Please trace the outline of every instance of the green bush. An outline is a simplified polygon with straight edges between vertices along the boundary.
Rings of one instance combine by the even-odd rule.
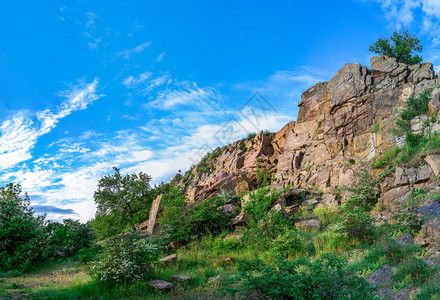
[[[78,251],[78,257],[81,263],[87,263],[96,260],[97,256],[100,252],[102,249],[103,248],[99,245],[95,245],[95,246],[88,248],[83,248]]]
[[[332,254],[323,254],[319,259],[312,261],[306,258],[302,258],[292,261],[287,261],[283,259],[279,259],[274,265],[268,265],[260,260],[241,261],[238,270],[240,274],[232,279],[236,286],[227,290],[236,297],[263,299],[372,299],[370,292],[370,287],[364,278],[359,277],[348,267],[346,259],[338,257]]]
[[[270,250],[273,255],[286,258],[293,257],[297,257],[304,252],[305,249],[303,241],[296,230],[290,230],[279,236],[272,241],[271,249]]]
[[[157,222],[162,226],[162,234],[168,243],[177,240],[185,242],[195,239],[207,234],[218,234],[228,227],[230,217],[218,208],[225,204],[225,196],[208,198],[203,201],[192,204],[192,206],[187,207],[186,197],[182,189],[172,188],[170,193],[162,197],[163,211]],[[228,196],[226,200],[235,200],[235,198]]]
[[[410,257],[410,258],[400,264],[400,265],[395,272],[393,276],[393,281],[400,282],[410,283],[411,282],[419,284],[425,281],[430,278],[434,271],[433,269],[430,269],[426,262],[422,259],[414,257]]]
[[[335,222],[337,219],[337,208],[335,207],[318,207],[313,210],[313,213],[320,222],[322,228],[326,227],[330,224]]]
[[[349,209],[345,209],[343,214],[338,217],[340,217],[338,222],[331,226],[331,230],[341,233],[345,236],[349,238],[353,238],[358,240],[362,242],[370,242],[374,241],[377,237],[377,233],[376,229],[374,225],[374,219],[370,217],[370,213],[361,209],[357,207],[353,207]]]
[[[393,239],[386,239],[379,242],[370,248],[366,254],[363,258],[361,263],[365,270],[375,270],[379,268],[385,264],[389,264],[395,266],[402,262],[404,260],[420,251],[420,248],[417,246],[413,246],[403,245],[398,243]]]
[[[100,282],[107,285],[118,284],[125,284],[142,278],[149,274],[146,273],[150,268],[150,264],[158,260],[160,252],[157,245],[153,244],[151,240],[142,236],[139,233],[135,232],[126,236],[110,240],[105,244],[101,253],[99,254],[90,271],[91,276]]]
[[[334,253],[338,253],[349,250],[353,239],[339,232],[329,231],[325,231],[318,234],[315,238],[313,242],[317,253],[327,253],[325,252]]]
[[[273,204],[277,201],[280,194],[275,192],[275,190],[269,187],[263,187],[249,193],[249,201],[246,202],[244,206],[244,211],[249,215],[252,220],[257,221],[262,219],[266,216],[268,211],[271,209]]]
[[[256,137],[258,135],[255,133],[249,133],[245,139],[246,140],[250,140]]]

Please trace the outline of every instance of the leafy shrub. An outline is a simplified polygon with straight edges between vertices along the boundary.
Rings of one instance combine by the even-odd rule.
[[[325,227],[337,220],[337,208],[335,207],[318,207],[313,210],[313,213],[320,222],[321,223],[321,227]]]
[[[306,258],[302,258],[292,261],[287,261],[283,259],[279,259],[274,265],[268,265],[260,260],[241,261],[238,269],[239,275],[232,280],[238,281],[238,287],[229,290],[232,294],[241,296],[245,298],[272,299],[368,299],[372,298],[369,292],[369,286],[365,279],[357,276],[354,273],[347,265],[346,259],[340,258],[332,254],[323,254],[319,259],[312,261]]]
[[[22,190],[20,186],[11,183],[4,187],[0,188],[0,271],[6,272],[11,270],[24,271],[28,271],[45,260],[44,253],[44,246],[45,236],[43,231],[44,217],[34,217],[29,198],[26,193],[24,197],[20,196]]]
[[[78,251],[78,257],[81,263],[87,263],[93,261],[97,258],[98,252],[99,254],[102,249],[103,248],[99,245],[95,245],[94,247],[87,248],[83,248]]]
[[[272,180],[269,167],[263,168],[262,168],[260,160],[260,158],[257,158],[256,168],[255,173],[256,171],[256,177],[257,185],[260,187],[266,187],[270,185],[272,181]]]
[[[434,270],[430,269],[426,262],[422,259],[414,257],[410,257],[409,259],[405,261],[398,267],[393,276],[393,281],[407,281],[416,283],[420,283],[426,281],[432,274]]]
[[[345,209],[338,222],[331,226],[331,228],[333,231],[341,233],[345,236],[350,238],[354,238],[362,242],[370,242],[374,241],[377,236],[377,233],[374,224],[373,225],[374,219],[370,215],[369,211],[364,211],[357,207],[354,207],[350,209]]]
[[[93,241],[96,237],[90,223],[83,224],[76,220],[66,219],[62,223],[52,222],[49,221],[44,228],[44,231],[47,235],[45,247],[45,252],[47,252],[47,256],[58,257],[70,257],[76,254],[80,249],[89,247],[93,245]]]
[[[250,140],[256,137],[258,135],[255,133],[249,133],[245,139],[248,140]]]
[[[395,214],[393,214],[393,219],[394,219],[398,222],[397,225],[403,234],[407,232],[413,235],[415,235],[421,230],[422,226],[422,221],[420,216],[417,212],[413,211],[409,210],[411,211],[400,212]]]
[[[271,208],[273,203],[277,202],[280,193],[276,193],[275,190],[268,187],[263,187],[249,193],[249,201],[246,202],[244,206],[244,211],[249,215],[251,219],[257,221],[263,219],[267,214],[267,213]]]
[[[411,246],[403,245],[398,243],[393,239],[386,239],[381,241],[370,248],[362,260],[363,267],[367,270],[374,270],[385,264],[390,264],[395,266],[410,256],[420,251],[420,248],[417,246]]]
[[[235,250],[243,248],[243,243],[239,240],[236,238],[228,238],[227,240],[223,240],[223,238],[219,238],[214,240],[212,247],[216,252],[220,253],[224,252],[228,252],[232,250]]]
[[[304,252],[304,243],[296,230],[290,230],[274,239],[272,243],[271,250],[270,250],[273,255],[282,257],[286,258],[291,257],[296,257],[300,254]]]
[[[282,213],[273,213],[267,214],[259,220],[251,219],[250,223],[242,230],[243,234],[243,243],[253,250],[258,251],[264,251],[269,250],[273,240],[289,231],[296,230],[293,220],[288,218]]]
[[[229,216],[217,208],[223,205],[225,200],[223,196],[219,197],[212,197],[200,202],[194,203],[192,207],[186,207],[187,204],[185,195],[182,189],[172,188],[170,193],[162,197],[163,205],[163,211],[157,222],[162,225],[162,235],[166,237],[167,242],[171,242],[178,239],[182,242],[187,242],[191,240],[207,234],[217,234],[223,231],[228,226],[229,220]]]
[[[369,211],[377,202],[380,196],[381,191],[380,184],[382,180],[384,175],[379,176],[378,178],[374,178],[371,174],[364,169],[359,174],[357,178],[356,184],[350,188],[346,188],[351,194],[349,199],[344,206],[345,211],[350,210],[355,206],[361,210]],[[381,173],[385,174],[386,172]]]
[[[316,236],[313,242],[315,248],[317,253],[323,253],[327,252],[334,253],[338,253],[343,251],[347,251],[350,247],[352,243],[352,239],[339,232],[329,231],[324,231]]]
[[[97,260],[93,265],[90,271],[91,275],[102,283],[110,285],[113,284],[125,284],[144,277],[152,262],[157,261],[160,253],[158,247],[150,240],[142,236],[136,232],[123,237],[112,239],[105,244],[102,251],[98,256]]]

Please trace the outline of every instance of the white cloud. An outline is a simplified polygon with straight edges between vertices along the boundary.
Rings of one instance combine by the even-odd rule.
[[[165,90],[159,93],[155,100],[151,102],[146,105],[148,107],[152,107],[161,109],[166,110],[172,109],[179,105],[192,106],[200,106],[206,104],[207,101],[211,102],[217,100],[221,98],[219,94],[215,90],[211,88],[201,88],[196,85],[186,89],[177,89]]]
[[[387,20],[391,23],[391,25],[397,29],[401,29],[414,24],[415,20],[422,20],[421,25],[421,32],[430,38],[434,46],[440,45],[440,1],[436,0],[372,0],[380,4]],[[414,16],[419,13],[422,15],[417,17]],[[421,11],[418,11],[419,7]]]
[[[157,62],[161,62],[166,54],[167,53],[163,53],[159,54],[159,55],[156,59],[155,61]]]
[[[154,73],[148,72],[144,72],[135,77],[136,76],[130,76],[123,80],[122,84],[126,86],[128,88],[130,88],[143,82],[150,78],[153,74]]]
[[[147,48],[151,45],[151,42],[145,42],[133,48],[124,50],[117,53],[117,56],[121,56],[125,59],[130,59],[130,58],[132,55],[141,53]]]
[[[96,94],[97,78],[92,83],[75,87],[62,93],[65,100],[54,112],[49,110],[38,111],[34,114],[26,111],[20,111],[13,114],[0,124],[0,168],[9,168],[32,157],[31,152],[39,137],[51,131],[61,119],[75,111],[85,109],[91,103],[101,96]]]

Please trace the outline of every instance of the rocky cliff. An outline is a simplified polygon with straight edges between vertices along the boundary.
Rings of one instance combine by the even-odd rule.
[[[280,189],[288,185],[297,187],[318,189],[324,192],[331,192],[335,187],[353,185],[355,178],[355,168],[353,162],[368,162],[393,146],[402,144],[404,138],[390,133],[408,97],[423,92],[429,92],[433,96],[429,108],[439,111],[440,82],[434,73],[432,64],[409,65],[397,63],[395,59],[381,56],[371,58],[371,69],[356,63],[343,66],[330,81],[317,83],[302,94],[297,121],[288,123],[278,133],[266,134],[260,132],[254,139],[237,141],[229,146],[217,149],[182,177],[176,177],[173,181],[185,187],[190,201],[199,201],[214,194],[223,189],[239,194],[244,194],[258,185],[257,172],[263,170],[268,170],[272,179],[272,185]],[[421,121],[413,123],[414,127],[420,126]],[[438,124],[434,124],[433,130],[437,130]],[[414,183],[419,183],[423,179],[416,179]]]

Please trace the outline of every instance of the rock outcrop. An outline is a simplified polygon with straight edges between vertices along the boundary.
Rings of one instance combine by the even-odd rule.
[[[348,161],[367,161],[378,156],[394,145],[401,145],[404,138],[390,134],[397,118],[406,101],[411,95],[426,91],[432,92],[431,108],[435,110],[440,108],[440,97],[439,80],[435,78],[432,64],[428,63],[408,66],[384,55],[371,58],[371,69],[356,63],[344,65],[330,81],[317,83],[302,94],[297,121],[288,123],[278,133],[266,134],[261,132],[252,139],[238,141],[228,146],[216,149],[203,163],[212,166],[208,171],[201,164],[197,165],[178,182],[185,187],[190,201],[199,201],[213,195],[223,189],[236,194],[244,194],[258,186],[256,172],[266,169],[274,179],[271,184],[280,190],[288,185],[306,188],[316,188],[327,193],[339,186],[351,186],[355,180],[355,171]],[[432,175],[440,172],[440,158],[434,155],[426,158],[427,162],[426,168],[422,170],[415,169],[416,175],[405,169],[406,178],[399,178],[390,185],[399,186],[406,185],[405,179],[411,184],[417,184],[427,181]]]

